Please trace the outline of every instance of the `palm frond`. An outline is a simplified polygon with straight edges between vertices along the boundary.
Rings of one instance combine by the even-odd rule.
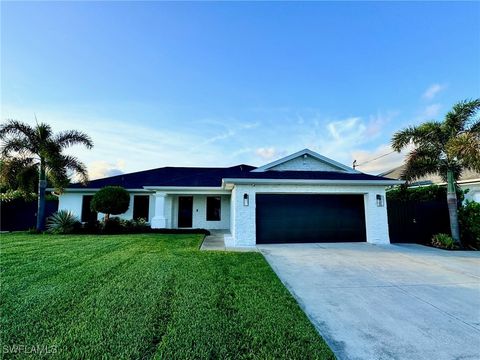
[[[51,139],[52,135],[52,130],[51,126],[45,123],[40,123],[35,127],[35,131],[40,141],[47,141]]]
[[[412,143],[418,146],[421,145],[431,145],[440,146],[444,141],[445,135],[441,123],[432,121],[424,123],[418,126],[411,126],[397,132],[393,136],[391,145],[393,149],[399,152],[408,145]]]
[[[480,108],[480,99],[475,99],[473,100],[464,100],[457,103],[453,106],[452,110],[448,112],[445,118],[445,122],[446,126],[454,132],[460,132],[465,130],[469,128],[469,121],[471,121],[472,116],[474,116]]]
[[[4,140],[6,136],[12,136],[14,137],[23,136],[32,141],[35,137],[35,130],[31,126],[27,124],[13,119],[10,119],[0,126],[0,139]]]
[[[24,137],[15,137],[13,138],[9,138],[4,141],[2,145],[0,153],[2,157],[9,157],[13,153],[33,153],[29,141]]]
[[[480,135],[480,117],[477,119],[472,119],[472,120],[469,127],[468,131]]]
[[[405,168],[401,176],[402,179],[409,181],[411,181],[427,175],[433,174],[437,174],[439,171],[439,150],[432,147],[428,148],[424,147],[413,149],[408,155],[405,164]]]
[[[79,179],[80,182],[84,184],[88,182],[88,172],[86,166],[80,161],[75,157],[69,155],[65,155],[64,157],[65,165],[64,165],[66,169],[71,170],[76,174]]]
[[[447,183],[447,175],[448,171],[452,171],[454,178],[455,182],[456,182],[460,179],[462,172],[464,168],[459,162],[453,161],[448,162],[444,161],[440,163],[439,168],[439,174],[443,181]]]
[[[54,137],[53,141],[58,144],[62,148],[66,148],[76,144],[80,144],[84,145],[89,149],[93,148],[93,143],[90,137],[86,134],[82,132],[75,130],[69,130],[60,133]]]
[[[455,159],[466,168],[473,170],[480,171],[480,134],[469,132],[465,132],[453,138],[448,142],[447,146],[447,150],[450,158]]]
[[[65,155],[59,154],[56,156],[47,158],[47,165],[49,173],[53,181],[55,186],[60,189],[69,181],[68,171],[72,171],[79,179],[82,184],[88,182],[88,172],[86,166],[75,157],[70,155]]]
[[[2,158],[0,169],[0,185],[9,189],[15,190],[19,190],[27,192],[33,192],[35,188],[37,180],[37,165],[38,165],[33,157],[13,157],[9,158]]]

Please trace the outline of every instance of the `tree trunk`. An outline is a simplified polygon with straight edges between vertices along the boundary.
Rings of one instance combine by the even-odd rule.
[[[460,247],[461,245],[459,231],[458,212],[458,208],[457,210],[458,205],[456,192],[454,178],[452,170],[448,170],[447,175],[447,201],[449,214],[451,233],[453,239]]]
[[[45,194],[47,185],[44,160],[41,158],[40,165],[39,179],[38,188],[38,194],[37,217],[37,222],[36,229],[43,232],[45,223]]]

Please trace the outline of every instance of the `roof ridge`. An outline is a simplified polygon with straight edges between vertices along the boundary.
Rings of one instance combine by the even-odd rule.
[[[253,168],[257,168],[251,165],[245,164],[239,164],[234,166],[224,167],[206,167],[184,166],[166,166],[137,171],[119,174],[117,175],[108,176],[91,180],[89,182],[97,181],[100,180],[120,178],[123,176],[131,175],[156,171],[163,169],[187,169],[212,170],[216,170],[214,171],[225,169],[231,169],[237,167],[245,166]],[[73,183],[74,185],[79,183]]]

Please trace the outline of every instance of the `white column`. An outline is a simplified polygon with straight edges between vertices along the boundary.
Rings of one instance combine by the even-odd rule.
[[[164,209],[165,209],[165,201],[166,193],[156,192],[154,196],[155,198],[155,214],[153,218],[151,220],[151,228],[155,229],[158,228],[165,228],[166,226],[166,221]]]
[[[375,244],[389,244],[390,242],[389,238],[387,208],[385,197],[385,191],[383,188],[379,188],[375,191],[369,191],[365,196],[365,210],[366,220],[367,242]],[[381,195],[383,198],[383,206],[378,206],[376,200],[376,195]]]

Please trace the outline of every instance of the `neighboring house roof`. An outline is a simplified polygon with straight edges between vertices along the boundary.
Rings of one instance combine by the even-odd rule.
[[[428,184],[444,184],[445,182],[439,175],[435,174],[430,175],[421,177],[415,180],[411,185]],[[458,182],[461,183],[467,183],[480,182],[480,173],[474,171],[468,170],[464,170]],[[395,168],[378,175],[391,179],[401,179],[402,174],[405,169],[405,165],[402,165]]]

